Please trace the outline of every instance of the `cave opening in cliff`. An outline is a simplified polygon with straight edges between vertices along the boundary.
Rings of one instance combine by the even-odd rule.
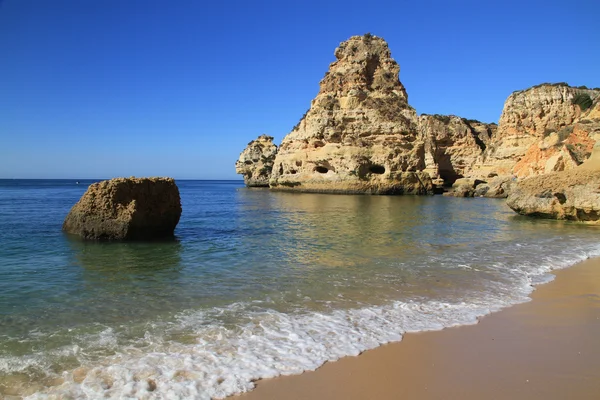
[[[328,172],[328,168],[321,166],[317,166],[316,168],[315,166],[315,171],[319,173],[324,174]]]
[[[380,165],[372,165],[369,167],[369,171],[374,174],[384,174],[385,172],[385,167]]]

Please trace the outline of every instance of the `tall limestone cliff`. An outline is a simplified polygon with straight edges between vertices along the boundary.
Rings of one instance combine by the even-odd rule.
[[[339,45],[335,52],[336,58],[320,83],[320,90],[307,112],[296,127],[284,138],[275,159],[270,183],[272,188],[299,191],[341,193],[405,194],[426,194],[432,191],[431,179],[427,173],[421,172],[424,168],[424,143],[419,140],[416,111],[408,105],[406,90],[399,80],[399,66],[391,56],[387,43],[382,39],[368,34],[363,36],[354,36]]]
[[[434,185],[453,186],[453,194],[463,196],[506,197],[517,180],[547,173],[574,169],[588,158],[595,142],[600,140],[600,90],[569,86],[564,83],[539,85],[512,93],[505,102],[499,124],[487,124],[454,116],[424,115],[418,116],[408,103],[406,90],[399,80],[399,66],[392,58],[387,44],[383,39],[368,35],[351,37],[335,50],[336,58],[320,83],[320,91],[299,123],[284,139],[278,151],[270,140],[268,146],[260,138],[250,144],[236,164],[237,172],[243,174],[248,186],[269,186],[275,189],[320,192],[389,194],[398,193],[426,194],[432,191]]]
[[[273,165],[277,151],[277,147],[273,142],[273,137],[265,135],[261,135],[256,139],[250,142],[242,152],[236,164],[236,173],[243,175],[245,184],[249,187],[268,187]]]
[[[509,96],[505,103],[496,133],[492,137],[489,144],[470,175],[476,177],[484,178],[497,175],[511,175],[521,178],[556,171],[573,169],[587,158],[596,140],[595,136],[599,133],[597,123],[598,117],[589,106],[600,97],[600,90],[571,87],[564,83],[538,85],[526,90],[515,92]],[[580,104],[582,98],[585,104]]]

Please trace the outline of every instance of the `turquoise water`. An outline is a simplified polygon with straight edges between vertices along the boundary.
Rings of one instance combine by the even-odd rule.
[[[477,317],[526,300],[534,284],[550,280],[549,272],[600,253],[596,227],[516,217],[501,200],[434,197],[355,196],[281,193],[247,188],[235,181],[178,181],[184,210],[173,241],[129,244],[83,242],[64,235],[60,230],[63,219],[91,181],[0,180],[0,394],[39,398],[203,398],[220,397],[251,389],[256,379],[318,368],[322,363],[400,339],[403,333],[474,323]]]

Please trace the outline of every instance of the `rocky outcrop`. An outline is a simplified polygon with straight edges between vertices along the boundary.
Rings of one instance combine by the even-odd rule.
[[[588,158],[594,143],[600,138],[600,89],[575,88],[560,82],[560,84],[544,84],[511,94],[506,101],[498,126],[471,121],[452,116],[420,116],[420,127],[425,143],[425,159],[426,169],[434,178],[438,173],[447,185],[455,179],[463,177],[483,180],[493,185],[487,188],[483,185],[479,192],[473,191],[473,195],[496,196],[505,196],[515,178],[519,179],[556,171],[572,170]],[[454,195],[462,196],[469,193],[463,186],[460,190],[453,190]],[[502,187],[493,188],[500,182]]]
[[[460,178],[455,180],[451,190],[445,193],[443,195],[458,197],[474,197],[475,190],[478,185],[486,183],[480,180],[469,178]]]
[[[172,238],[182,212],[178,187],[172,178],[117,178],[92,184],[77,203],[72,207],[63,224],[63,230],[68,233],[78,235],[85,239],[98,240],[143,240]]]
[[[433,179],[441,179],[445,185],[451,185],[458,179],[469,175],[497,128],[496,124],[487,124],[472,120],[468,120],[456,116],[434,115],[423,114],[418,119],[418,123],[420,138],[425,144],[425,151],[424,155],[425,169]]]
[[[447,196],[462,197],[475,197],[498,198],[506,198],[510,192],[513,184],[515,183],[515,178],[507,177],[494,177],[484,181],[476,178],[460,178],[455,181],[449,191],[442,193]]]
[[[554,172],[526,179],[516,184],[507,200],[508,206],[519,214],[546,218],[590,222],[598,222],[600,218],[600,142],[595,147],[592,157],[580,166],[572,170],[559,172]]]
[[[275,159],[270,185],[273,189],[315,192],[391,194],[421,194],[432,193],[432,184],[429,175],[424,172],[424,143],[419,140],[416,111],[408,104],[405,88],[399,80],[399,65],[392,59],[387,43],[382,39],[368,34],[363,36],[355,36],[340,45],[335,51],[336,58],[320,83],[320,90],[304,117],[283,140]]]
[[[470,185],[454,185],[450,194],[460,196],[506,197],[516,180],[552,172],[574,170],[588,158],[594,143],[600,139],[600,90],[569,86],[565,83],[539,85],[512,93],[505,102],[499,124],[488,124],[451,115],[418,115],[409,104],[406,91],[399,79],[399,66],[392,58],[387,43],[382,39],[368,34],[351,38],[335,49],[336,58],[320,83],[320,90],[303,118],[284,139],[274,158],[270,178],[267,174],[272,163],[262,161],[265,149],[252,142],[242,154],[236,166],[249,186],[265,186],[268,182],[272,189],[319,192],[399,194],[404,193],[422,194],[447,190],[457,179],[467,178],[478,182],[475,188]]]
[[[511,191],[512,186],[515,182],[515,178],[509,177],[503,176],[505,177],[494,177],[487,180],[483,182],[478,184],[473,192],[473,197],[501,198],[506,198]]]
[[[491,138],[487,147],[469,175],[484,179],[489,176],[514,176],[521,178],[557,171],[569,170],[574,168],[587,158],[600,130],[600,122],[593,107],[589,107],[596,99],[600,98],[600,90],[581,87],[571,87],[564,83],[538,85],[523,91],[514,92],[506,100],[497,131]],[[589,103],[582,105],[580,99],[587,97]]]
[[[268,187],[275,158],[277,151],[277,147],[273,142],[273,137],[265,135],[261,135],[256,139],[250,142],[241,154],[236,164],[236,173],[243,175],[245,184],[249,187]]]

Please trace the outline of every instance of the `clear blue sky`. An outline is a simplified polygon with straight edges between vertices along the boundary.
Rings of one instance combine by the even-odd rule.
[[[99,178],[158,175],[186,179],[238,179],[233,164],[248,141],[263,133],[271,134],[278,144],[308,108],[338,44],[350,36],[370,32],[387,40],[401,68],[400,79],[407,88],[410,103],[420,113],[453,114],[489,122],[499,119],[504,100],[511,92],[544,82],[560,82],[600,88],[600,0],[563,1],[330,1],[54,0],[0,0],[0,178]]]

